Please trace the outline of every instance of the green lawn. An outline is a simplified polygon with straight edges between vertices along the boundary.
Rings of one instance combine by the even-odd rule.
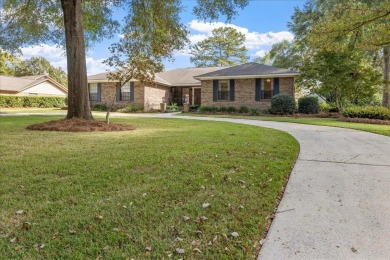
[[[162,259],[171,256],[175,258],[220,259],[227,258],[248,259],[257,253],[258,242],[265,230],[298,153],[298,143],[288,134],[275,130],[229,123],[140,118],[113,118],[112,121],[135,125],[138,129],[128,132],[111,132],[73,133],[29,131],[24,129],[27,125],[59,118],[55,117],[30,116],[26,117],[0,117],[0,248],[1,258],[14,259],[60,258],[79,259],[102,257],[107,259],[144,258]],[[175,252],[176,248],[184,249],[185,253],[181,255]],[[192,242],[201,252],[192,251]],[[239,237],[232,237],[231,232],[237,232]],[[210,207],[202,208],[203,203],[209,203]],[[188,216],[190,220],[184,221],[182,216]],[[145,250],[149,246],[151,251]]]
[[[179,114],[184,116],[188,115],[193,116],[218,117],[231,118],[250,119],[255,120],[270,121],[287,122],[305,124],[317,125],[337,127],[354,129],[369,132],[383,135],[390,136],[390,125],[369,124],[361,123],[345,122],[339,121],[334,118],[297,118],[289,117],[267,116],[250,116],[228,115],[206,115],[191,113],[189,114]]]

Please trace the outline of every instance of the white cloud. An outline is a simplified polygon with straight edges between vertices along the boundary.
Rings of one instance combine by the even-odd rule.
[[[224,27],[231,27],[244,34],[246,38],[244,45],[246,46],[248,50],[254,50],[259,48],[263,46],[269,46],[276,43],[280,42],[284,40],[292,41],[294,38],[293,34],[287,31],[275,32],[268,32],[262,33],[254,31],[249,31],[249,29],[232,24],[229,24],[221,22],[214,22],[212,23],[199,21],[197,20],[193,20],[187,25],[194,31],[202,33],[200,34],[192,34],[190,39],[192,43],[191,37],[193,39],[203,39],[207,36],[211,36],[212,30],[217,28]]]
[[[63,49],[55,45],[41,44],[43,45],[39,45],[29,46],[21,49],[23,55],[20,57],[23,59],[28,59],[32,57],[36,57],[41,56],[48,60],[54,67],[58,67],[62,68],[66,73],[67,69],[67,60]],[[96,59],[87,56],[86,59],[87,69],[88,75],[91,75],[103,72],[109,69],[109,67],[103,63],[104,59]],[[91,51],[86,54],[89,55],[94,53]]]
[[[256,51],[254,55],[254,56],[259,57],[264,57],[267,52],[267,51],[262,49],[257,51]]]

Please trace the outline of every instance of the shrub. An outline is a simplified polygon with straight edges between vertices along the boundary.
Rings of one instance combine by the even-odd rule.
[[[126,113],[139,112],[143,112],[144,110],[144,106],[140,105],[129,105],[120,110],[122,112]]]
[[[271,108],[270,112],[273,114],[293,114],[295,111],[296,103],[293,97],[290,96],[285,94],[278,94],[273,97],[271,101]]]
[[[237,111],[238,110],[234,107],[232,106],[228,106],[230,107],[227,107],[227,112],[230,113],[236,113]]]
[[[219,108],[219,112],[226,113],[227,111],[227,107],[223,106],[222,106],[220,107]]]
[[[339,110],[335,104],[331,103],[320,103],[319,106],[319,110],[323,112],[339,112]]]
[[[207,113],[211,111],[211,106],[200,106],[197,110],[198,113]]]
[[[250,113],[251,116],[258,116],[259,114],[259,113],[258,109],[251,109],[249,113]]]
[[[66,105],[64,97],[50,97],[28,96],[4,96],[0,95],[0,107],[7,107],[11,108],[22,107],[31,107],[48,108],[53,107],[60,108]]]
[[[190,105],[189,107],[189,111],[198,111],[196,110],[200,107],[197,105]]]
[[[92,109],[92,110],[97,111],[107,111],[107,106],[104,104],[97,104],[93,106]]]
[[[172,103],[166,107],[166,111],[168,112],[172,112],[179,111],[179,107],[178,107],[177,103]]]
[[[342,115],[348,118],[362,118],[375,119],[386,120],[390,120],[390,109],[384,108],[386,107],[372,106],[363,106],[361,107],[354,106],[346,108],[342,111]]]
[[[318,98],[313,96],[306,96],[308,97],[303,97],[298,100],[298,109],[299,113],[310,114],[317,114],[319,111],[319,105]]]
[[[249,113],[249,108],[248,108],[245,106],[240,106],[239,110],[237,111],[240,113],[245,114]]]

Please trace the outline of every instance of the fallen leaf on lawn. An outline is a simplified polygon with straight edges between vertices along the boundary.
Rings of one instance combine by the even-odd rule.
[[[107,244],[106,246],[101,249],[105,250],[108,250],[110,248]]]
[[[69,234],[72,235],[76,234],[78,232],[74,230],[69,230]]]
[[[197,229],[196,234],[198,236],[200,236],[204,233],[202,231],[198,230]]]
[[[176,248],[176,252],[179,254],[184,254],[185,252],[185,250],[181,248]]]
[[[19,237],[15,237],[11,239],[10,240],[11,243],[15,243],[19,241]]]
[[[263,245],[264,244],[266,240],[265,239],[261,239],[260,241],[260,245]]]
[[[202,187],[200,188],[204,190],[206,188],[204,186],[200,186]]]
[[[238,237],[239,236],[237,232],[232,232],[231,235],[233,237]]]
[[[13,249],[16,251],[20,251],[19,250],[23,249],[23,246],[17,246]]]
[[[174,242],[179,242],[183,241],[183,239],[179,237],[176,237],[174,240]]]
[[[213,238],[212,242],[215,243],[217,241],[218,237],[217,235]]]
[[[150,252],[152,250],[150,246],[148,246],[145,248],[145,252],[146,251]]]
[[[112,231],[117,232],[119,232],[119,228],[113,228]]]
[[[198,253],[202,253],[200,249],[199,248],[195,248],[192,250]]]
[[[24,222],[22,226],[22,229],[25,230],[30,230],[31,228],[31,223],[29,222]]]
[[[207,245],[210,246],[213,244],[210,240]]]
[[[199,246],[200,246],[201,242],[200,240],[193,240],[191,243],[192,247],[195,248]]]
[[[240,183],[245,184],[245,181],[243,180],[239,180]]]
[[[99,221],[103,219],[103,216],[99,215],[96,215],[95,218],[95,220]]]
[[[205,208],[206,208],[210,207],[210,203],[203,203],[202,207]]]
[[[15,212],[17,215],[21,215],[24,214],[24,210],[19,210]]]
[[[241,205],[237,208],[241,209],[244,209],[244,206]]]
[[[145,197],[147,196],[147,193],[143,193],[142,196]]]
[[[190,220],[190,217],[186,216],[183,216],[182,219],[183,221],[187,221]]]
[[[208,218],[204,216],[201,216],[200,219],[202,221],[206,221]]]
[[[45,244],[35,244],[34,247],[37,251],[42,250],[45,246]]]

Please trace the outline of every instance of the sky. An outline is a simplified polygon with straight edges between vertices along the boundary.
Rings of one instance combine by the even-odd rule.
[[[181,22],[186,25],[190,33],[189,39],[191,44],[195,44],[211,35],[211,31],[215,28],[226,26],[232,27],[245,34],[246,40],[244,44],[248,50],[248,54],[251,60],[257,57],[262,57],[271,48],[272,44],[285,40],[291,41],[294,37],[288,28],[288,23],[291,19],[295,7],[303,7],[305,0],[252,0],[247,7],[239,11],[237,16],[227,24],[223,17],[218,21],[211,23],[204,22],[197,19],[192,13],[192,7],[196,4],[196,0],[183,0],[183,4],[185,8],[181,15]],[[110,56],[109,46],[120,39],[119,33],[114,38],[105,40],[92,46],[87,52],[87,71],[88,75],[92,75],[114,69],[103,64],[103,61]],[[46,58],[53,66],[62,68],[66,72],[66,58],[62,49],[47,43],[22,48],[23,59],[39,56]],[[182,50],[174,52],[174,62],[166,61],[164,64],[166,70],[178,68],[193,67],[190,61],[189,46],[187,46]],[[123,15],[121,12],[116,12],[116,19],[121,20]]]

